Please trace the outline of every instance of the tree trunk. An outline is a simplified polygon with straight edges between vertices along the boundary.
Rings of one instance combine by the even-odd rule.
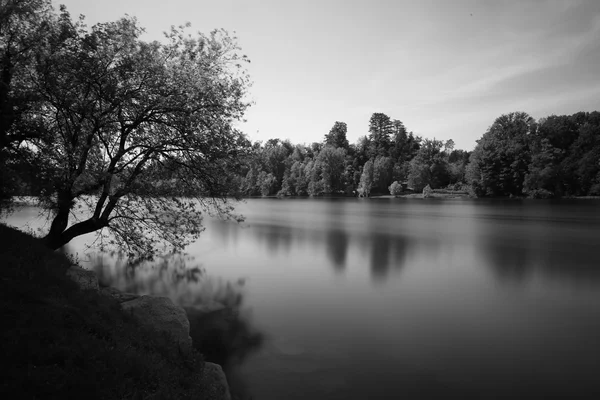
[[[70,196],[68,193],[63,192],[58,194],[58,202],[56,214],[52,222],[50,230],[44,239],[47,246],[52,249],[55,250],[61,247],[66,243],[60,237],[67,227],[72,203]]]
[[[102,221],[104,220],[93,218],[83,221],[71,226],[67,229],[59,232],[52,232],[52,227],[49,234],[45,237],[46,245],[53,250],[56,250],[70,242],[75,237],[89,233],[94,232],[108,225]],[[52,225],[54,226],[54,220]]]

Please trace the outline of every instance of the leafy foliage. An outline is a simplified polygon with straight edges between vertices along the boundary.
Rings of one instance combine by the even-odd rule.
[[[12,195],[19,190],[20,180],[17,176],[20,168],[20,160],[22,156],[19,146],[24,139],[40,136],[42,130],[37,122],[23,117],[33,110],[39,97],[30,78],[32,63],[45,44],[45,39],[52,24],[57,22],[53,14],[50,0],[3,0],[0,4],[0,213],[10,208]]]
[[[395,181],[390,185],[389,190],[391,195],[396,196],[402,194],[403,190],[402,185],[397,181]]]
[[[27,111],[20,114],[21,124],[12,124],[8,134],[16,137],[26,126],[42,126],[43,136],[25,136],[21,144],[28,163],[36,166],[42,204],[54,215],[46,241],[51,248],[58,248],[77,236],[87,233],[108,230],[101,238],[104,245],[113,243],[126,248],[133,254],[150,256],[160,242],[174,249],[181,249],[201,232],[202,213],[207,212],[235,218],[227,197],[239,195],[237,174],[250,144],[234,126],[241,119],[249,103],[244,99],[250,83],[242,65],[248,59],[240,54],[235,39],[222,29],[193,37],[187,33],[188,26],[173,28],[166,36],[166,42],[144,42],[139,38],[143,31],[134,18],[126,17],[114,22],[98,24],[87,30],[82,19],[74,22],[63,8],[60,15],[53,15],[44,23],[49,26],[43,45],[36,47],[36,55],[28,60],[28,88],[36,95],[27,102]],[[21,97],[27,94],[26,89],[14,89]]]
[[[434,188],[444,187],[450,183],[449,165],[447,159],[447,153],[441,151],[444,145],[442,141],[425,139],[422,144],[417,154],[410,163],[409,184],[417,191],[422,191],[425,186],[430,185]]]
[[[600,182],[600,112],[585,113],[581,112],[570,116],[551,116],[540,120],[537,124],[526,113],[513,113],[499,117],[487,133],[481,139],[471,156],[467,171],[467,180],[472,186],[477,195],[489,195],[494,196],[526,194],[535,198],[570,196],[594,195]]]
[[[387,156],[391,147],[391,137],[393,126],[390,117],[383,113],[375,113],[370,117],[369,128],[369,157],[374,158],[378,156]]]
[[[361,176],[358,190],[359,194],[364,197],[369,197],[373,186],[374,178],[374,166],[373,161],[370,160],[365,163]]]
[[[336,121],[334,125],[330,131],[325,137],[324,143],[335,148],[342,148],[346,149],[350,146],[346,136],[347,132],[347,124],[343,122]]]
[[[532,117],[523,112],[515,112],[498,117],[479,141],[471,156],[467,176],[468,181],[479,195],[503,196],[514,195],[523,195],[523,184],[531,157],[529,148],[530,136],[535,134],[536,124]]]
[[[434,190],[445,188],[466,191],[475,196],[513,196],[550,197],[566,195],[595,195],[600,192],[598,129],[600,113],[578,113],[571,116],[550,116],[537,122],[525,112],[514,112],[497,118],[480,140],[473,152],[457,149],[453,140],[423,139],[408,131],[402,122],[381,113],[374,113],[369,124],[370,135],[359,137],[356,143],[342,146],[336,144],[336,138],[345,138],[346,125],[338,120],[322,143],[307,145],[295,145],[275,139],[266,145],[255,143],[248,161],[249,169],[245,174],[242,186],[244,195],[315,196],[337,194],[368,196],[388,193],[393,183],[404,184],[416,191],[421,191],[428,185]],[[273,181],[271,176],[282,177]],[[260,191],[261,183],[266,189]]]

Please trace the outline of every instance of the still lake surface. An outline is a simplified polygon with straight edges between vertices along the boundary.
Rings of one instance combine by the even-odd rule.
[[[600,200],[519,200],[387,199],[250,199],[236,207],[247,219],[243,224],[207,219],[202,237],[185,251],[208,274],[231,282],[244,279],[243,300],[246,317],[256,329],[265,335],[264,343],[235,368],[231,378],[248,399],[336,399],[460,397],[465,398],[600,397]],[[38,226],[36,208],[25,208],[9,218],[10,224]],[[86,263],[84,243],[91,238],[79,238],[68,248]]]

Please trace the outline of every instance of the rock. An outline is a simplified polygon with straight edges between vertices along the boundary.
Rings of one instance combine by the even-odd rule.
[[[231,397],[226,377],[220,365],[208,362],[205,362],[202,379],[206,392],[206,398],[213,400],[231,400]]]
[[[141,325],[157,331],[167,333],[171,338],[177,342],[182,350],[187,351],[192,348],[192,340],[189,335],[190,329],[190,324],[184,309],[174,304],[169,297],[150,296],[144,295],[131,300],[127,301],[121,303],[122,309],[127,312],[131,313],[137,322]]]
[[[73,265],[67,270],[66,275],[72,280],[83,290],[94,290],[98,291],[99,287],[98,280],[96,275],[93,271],[89,271],[75,265]]]
[[[120,303],[121,303],[133,300],[141,296],[139,295],[138,295],[130,293],[121,292],[121,291],[113,287],[105,287],[100,290],[101,294],[114,298],[116,300]]]
[[[423,198],[428,198],[433,196],[433,191],[430,186],[429,183],[423,190]]]

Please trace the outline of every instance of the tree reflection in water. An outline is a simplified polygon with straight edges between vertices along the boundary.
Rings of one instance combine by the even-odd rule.
[[[230,282],[207,276],[199,264],[194,264],[193,257],[180,253],[175,253],[160,257],[153,261],[132,261],[119,254],[96,254],[91,257],[90,267],[97,275],[101,286],[111,286],[125,292],[143,295],[150,295],[166,296],[185,309],[190,323],[190,332],[194,345],[204,356],[207,361],[218,363],[222,366],[229,379],[232,393],[236,399],[250,398],[242,378],[237,371],[246,357],[262,345],[264,335],[252,326],[249,311],[243,308],[244,292],[244,281]]]
[[[327,247],[327,255],[336,272],[343,272],[346,266],[346,261],[349,242],[349,236],[343,229],[333,228],[327,231],[325,243]]]

